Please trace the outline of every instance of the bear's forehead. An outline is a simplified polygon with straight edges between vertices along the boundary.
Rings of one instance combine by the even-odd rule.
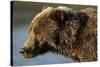
[[[48,7],[41,12],[42,13],[46,13],[51,12],[55,10],[63,11],[67,12],[68,11],[72,11],[72,9],[64,6],[59,6],[57,7]]]
[[[64,6],[59,6],[55,9],[66,11],[72,11],[72,9]]]
[[[59,11],[68,13],[66,12],[73,12],[71,8],[66,7],[62,6],[57,6],[59,7],[48,7],[39,13],[38,13],[36,17],[33,18],[35,18],[40,17],[46,15],[44,16],[48,15],[48,17],[51,13],[52,15],[52,12]]]
[[[33,23],[35,27],[35,25],[37,25],[41,18],[43,20],[44,19],[50,17],[48,18],[57,19],[57,17],[59,21],[59,19],[63,19],[66,14],[70,12],[74,13],[73,12],[72,9],[67,7],[61,6],[57,6],[59,7],[48,7],[40,12],[40,13],[37,14],[32,21],[32,25],[30,25],[30,28],[33,27]],[[35,23],[34,24],[34,22],[35,22]]]

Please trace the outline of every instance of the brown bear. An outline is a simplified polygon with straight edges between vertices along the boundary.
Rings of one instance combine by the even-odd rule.
[[[80,61],[78,62],[85,61],[96,61],[97,59],[97,22],[96,9],[94,8],[88,8],[78,11],[73,10],[70,8],[62,6],[57,6],[59,7],[49,7],[43,8],[41,12],[36,15],[32,21],[29,28],[29,34],[28,38],[20,52],[20,53],[24,55],[24,57],[28,58],[35,57],[39,55],[43,54],[49,51],[56,53],[58,53],[67,57],[71,57],[72,58],[76,61]]]

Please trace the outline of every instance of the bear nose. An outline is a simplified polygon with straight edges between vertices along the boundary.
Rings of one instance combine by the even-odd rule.
[[[21,48],[20,53],[24,53],[25,49],[23,48]]]
[[[21,48],[20,53],[22,53],[22,54],[27,52],[28,53],[32,52],[33,48],[31,47],[29,48]]]

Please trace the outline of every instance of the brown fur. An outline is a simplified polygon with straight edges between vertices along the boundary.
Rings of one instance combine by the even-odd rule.
[[[24,47],[22,48],[21,52],[24,56],[25,57],[29,58],[34,57],[38,55],[43,54],[49,51],[55,52],[63,55],[67,57],[72,57],[74,60],[79,61],[93,61],[97,60],[97,27],[97,22],[96,9],[92,8],[87,8],[82,10],[78,12],[73,11],[71,8],[64,7],[60,6],[61,7],[52,8],[54,7],[49,7],[43,8],[43,10],[36,16],[34,18],[31,24],[30,25],[29,31],[30,33],[28,38],[26,42],[25,43]]]

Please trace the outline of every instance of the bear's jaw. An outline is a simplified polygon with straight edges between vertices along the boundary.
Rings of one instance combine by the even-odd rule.
[[[35,50],[36,51],[35,53],[33,49],[27,49],[21,48],[20,52],[22,56],[23,54],[24,58],[29,58],[36,57],[37,56],[37,52],[39,51]]]
[[[42,55],[48,52],[49,51],[53,51],[54,50],[50,45],[49,47],[48,43],[43,43],[45,44],[42,44],[41,48],[39,45],[41,44],[34,44],[35,46],[34,47],[36,48],[27,48],[29,49],[22,48],[20,52],[24,57],[25,58],[33,58],[39,55]]]
[[[20,50],[21,56],[22,54],[24,58],[32,58],[33,56],[34,55],[30,52],[21,52]]]

